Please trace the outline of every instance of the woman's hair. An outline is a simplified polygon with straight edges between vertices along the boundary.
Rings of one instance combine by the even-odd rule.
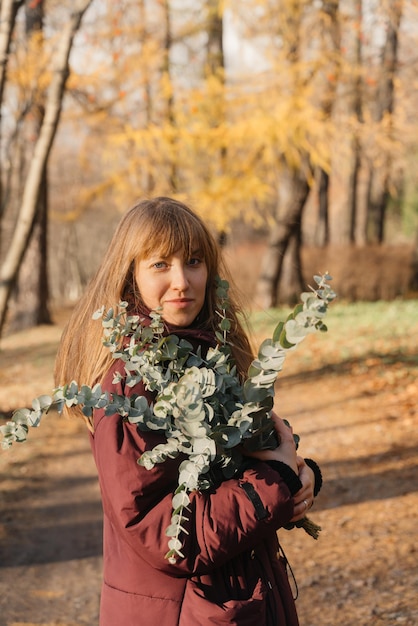
[[[63,333],[55,365],[55,382],[57,386],[66,384],[74,380],[79,384],[93,385],[101,380],[112,363],[112,354],[102,343],[102,324],[91,316],[104,305],[106,310],[117,305],[121,300],[127,300],[135,306],[142,303],[135,281],[135,263],[156,253],[166,257],[180,250],[187,259],[198,248],[206,264],[208,274],[204,307],[199,315],[198,326],[202,328],[216,330],[219,322],[219,317],[217,313],[216,280],[218,275],[225,278],[227,274],[220,255],[217,243],[201,219],[187,206],[176,200],[162,197],[140,202],[128,211],[119,223],[100,266],[75,308]],[[252,358],[250,343],[239,318],[240,311],[233,293],[230,293],[230,309],[227,316],[233,321],[229,336],[238,372],[244,378]]]

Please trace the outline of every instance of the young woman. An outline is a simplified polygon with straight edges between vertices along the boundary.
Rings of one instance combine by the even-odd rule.
[[[143,452],[165,440],[159,431],[141,431],[119,415],[105,416],[103,410],[96,410],[90,424],[92,448],[98,471],[104,511],[104,579],[101,600],[100,626],[199,626],[229,624],[244,626],[296,626],[298,621],[286,571],[285,559],[280,554],[276,531],[281,527],[304,516],[319,488],[320,472],[297,455],[291,430],[276,416],[274,420],[281,442],[277,449],[252,453],[239,476],[221,482],[211,490],[191,493],[183,550],[184,556],[173,563],[166,559],[167,541],[165,530],[171,522],[173,492],[177,486],[179,459],[166,460],[149,471],[136,462]],[[132,388],[124,384],[124,363],[113,357],[102,344],[102,326],[91,317],[102,305],[109,308],[122,300],[129,301],[129,313],[141,315],[145,324],[151,310],[161,307],[166,332],[180,335],[205,352],[214,344],[218,321],[215,277],[225,274],[216,242],[200,218],[182,203],[168,198],[157,198],[139,203],[122,218],[98,272],[74,312],[64,333],[56,364],[56,385],[73,380],[90,385],[100,382],[103,389],[125,395],[140,394],[152,402],[152,394],[140,383]],[[238,308],[232,296],[230,316],[233,322],[229,337],[239,375],[244,379],[252,356],[249,342],[238,317]]]

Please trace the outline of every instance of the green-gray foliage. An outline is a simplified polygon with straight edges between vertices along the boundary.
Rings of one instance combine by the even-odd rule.
[[[43,395],[33,401],[32,409],[20,409],[15,412],[11,421],[0,427],[3,448],[8,448],[15,442],[25,442],[30,427],[37,427],[43,415],[53,407],[61,412],[64,407],[79,405],[88,419],[95,409],[104,409],[106,415],[118,414],[141,430],[156,430],[164,432],[166,441],[141,455],[137,462],[147,470],[181,453],[186,456],[179,466],[178,487],[173,497],[173,513],[171,523],[165,534],[169,537],[167,558],[174,561],[182,555],[180,535],[184,530],[190,491],[207,489],[213,482],[212,469],[224,479],[233,476],[243,461],[238,446],[250,451],[276,447],[278,443],[271,415],[274,399],[274,386],[288,351],[294,349],[309,333],[327,330],[323,320],[329,303],[336,297],[328,282],[332,278],[326,274],[313,277],[318,287],[302,294],[301,301],[284,322],[278,322],[271,339],[263,341],[249,369],[247,381],[241,385],[231,354],[228,339],[230,324],[228,317],[228,283],[219,280],[217,292],[218,300],[219,329],[216,334],[218,344],[203,356],[189,342],[174,335],[164,336],[164,325],[159,311],[152,312],[150,326],[142,326],[140,317],[126,315],[127,302],[120,302],[116,310],[97,310],[94,317],[102,322],[104,337],[103,341],[114,357],[124,361],[127,387],[132,387],[141,381],[147,391],[155,393],[154,403],[150,407],[144,396],[133,394],[129,397],[103,391],[98,383],[92,388],[72,382],[55,390],[52,396]],[[316,538],[319,528],[306,518],[301,525]]]

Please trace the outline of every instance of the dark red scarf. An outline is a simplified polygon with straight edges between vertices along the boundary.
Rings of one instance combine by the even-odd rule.
[[[198,319],[197,317],[189,327],[177,327],[167,323],[163,319],[164,327],[164,336],[175,335],[180,338],[184,338],[190,341],[194,344],[198,344],[202,342],[206,343],[208,347],[215,347],[217,343],[214,332],[210,330],[199,328],[198,323]],[[145,326],[149,326],[152,321],[150,315],[151,310],[142,303],[136,302],[134,306],[128,308],[130,315],[139,315],[141,325]]]

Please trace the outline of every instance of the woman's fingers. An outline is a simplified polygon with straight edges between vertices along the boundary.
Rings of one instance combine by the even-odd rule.
[[[305,498],[304,500],[297,502],[295,500],[294,511],[294,517],[289,521],[294,522],[304,518],[313,504],[313,499],[309,500]]]
[[[273,413],[272,417],[276,431],[279,435],[280,441],[286,441],[290,442],[290,441],[294,444],[293,432],[292,428],[285,423],[284,420]]]
[[[313,493],[314,489],[314,476],[313,472],[309,466],[307,466],[303,458],[299,456],[297,458],[297,462],[299,477],[302,483],[302,488],[294,495],[294,516],[291,521],[297,521],[305,516],[307,512],[313,505],[314,501],[314,497]]]

